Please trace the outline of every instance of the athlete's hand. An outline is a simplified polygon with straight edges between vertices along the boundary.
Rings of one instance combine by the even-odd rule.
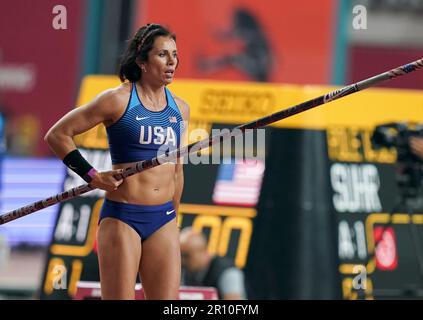
[[[94,187],[108,191],[112,191],[117,190],[120,185],[122,184],[123,180],[124,179],[118,180],[114,177],[114,175],[118,175],[122,173],[124,169],[117,169],[119,170],[114,170],[103,172],[97,172],[92,178],[92,182],[91,180],[90,185],[94,186]]]

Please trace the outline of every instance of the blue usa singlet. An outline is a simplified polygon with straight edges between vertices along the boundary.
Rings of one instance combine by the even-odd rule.
[[[129,100],[126,110],[119,120],[106,128],[111,156],[112,164],[126,163],[147,160],[155,157],[164,151],[168,150],[172,151],[180,146],[181,138],[181,134],[183,130],[183,119],[178,107],[173,98],[169,90],[165,87],[167,105],[162,111],[150,111],[144,107],[138,95],[135,83],[133,83]]]

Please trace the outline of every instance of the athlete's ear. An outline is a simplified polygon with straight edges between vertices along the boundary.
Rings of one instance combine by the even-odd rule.
[[[135,62],[142,71],[142,72],[146,72],[145,64],[143,62],[142,63],[138,57],[137,57],[135,61]]]
[[[140,69],[142,69],[143,64],[144,65],[142,61],[141,61],[139,57],[136,57],[135,60],[136,65],[137,64]]]

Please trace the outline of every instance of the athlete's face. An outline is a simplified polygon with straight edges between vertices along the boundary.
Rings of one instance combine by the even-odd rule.
[[[171,37],[165,36],[160,36],[155,39],[152,50],[149,53],[148,57],[148,61],[141,63],[144,65],[145,71],[142,76],[146,78],[144,79],[156,82],[157,81],[162,84],[166,85],[172,82],[178,61],[177,53],[177,49],[175,41]]]

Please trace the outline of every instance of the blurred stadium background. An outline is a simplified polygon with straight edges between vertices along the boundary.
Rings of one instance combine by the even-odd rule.
[[[125,42],[140,26],[151,21],[167,25],[176,33],[180,62],[172,89],[192,106],[191,129],[232,127],[327,92],[335,86],[354,82],[423,57],[423,0],[324,0],[320,1],[186,0],[40,0],[13,0],[0,2],[0,93],[1,131],[0,212],[4,213],[82,183],[79,178],[66,171],[60,160],[54,158],[43,139],[45,133],[62,115],[106,88],[118,84],[118,78],[114,76]],[[278,123],[266,129],[266,147],[263,171],[253,174],[260,187],[251,191],[254,196],[233,199],[219,198],[216,188],[226,168],[222,165],[187,165],[180,220],[183,227],[191,225],[207,233],[210,251],[230,257],[245,272],[249,297],[261,299],[350,299],[423,298],[423,211],[417,206],[411,216],[404,207],[396,212],[380,250],[374,255],[374,244],[388,218],[399,192],[395,174],[396,148],[375,150],[369,141],[375,125],[391,122],[423,123],[423,75],[421,71],[328,105]],[[98,281],[95,231],[102,193],[95,192],[0,226],[0,299],[69,299],[74,297],[78,280]],[[98,169],[111,168],[103,127],[77,138],[79,147]],[[56,265],[65,265],[67,272],[67,290],[55,290],[50,283]],[[367,29],[353,29],[354,8],[362,4],[367,10]],[[366,289],[354,289],[354,279],[359,265],[367,265]],[[57,4],[66,10],[65,29],[54,29],[54,8]]]

